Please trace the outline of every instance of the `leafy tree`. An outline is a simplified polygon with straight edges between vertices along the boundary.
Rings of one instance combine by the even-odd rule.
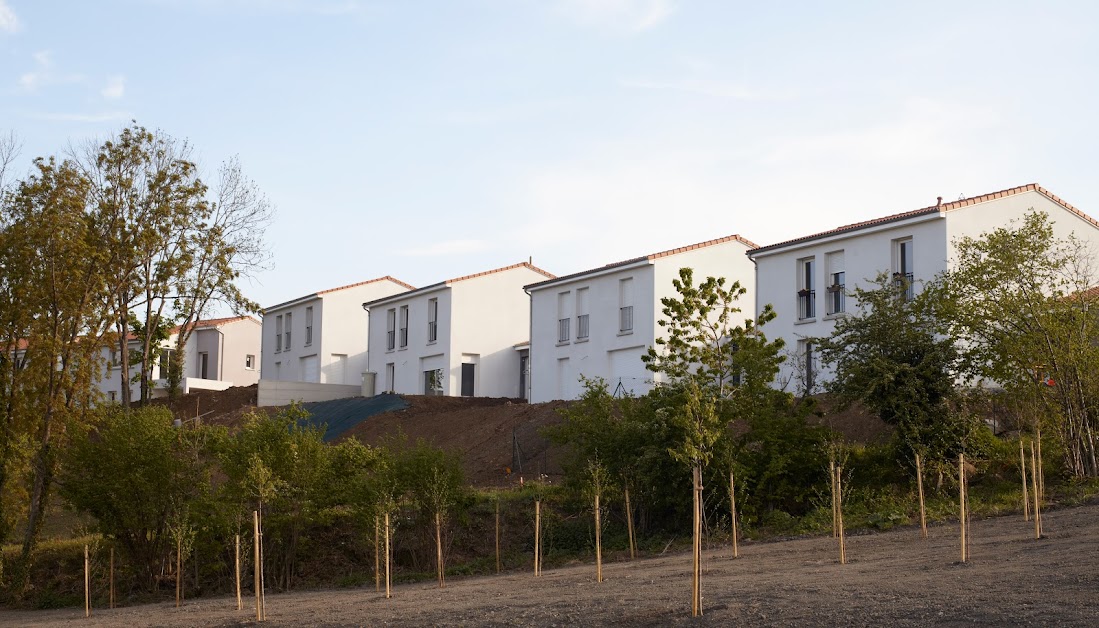
[[[94,398],[94,382],[100,366],[100,350],[108,316],[102,305],[105,284],[105,252],[92,219],[84,212],[90,184],[70,162],[36,159],[34,172],[3,197],[0,239],[0,267],[4,268],[0,288],[0,338],[5,344],[3,383],[0,387],[0,464],[0,496],[17,450],[29,455],[30,475],[22,558],[24,566],[36,543],[44,509],[53,486],[57,463],[57,450],[67,430],[83,421]],[[7,507],[0,510],[0,521],[9,518]]]
[[[128,412],[117,406],[108,406],[103,417],[89,433],[74,439],[66,454],[60,484],[60,493],[76,510],[92,515],[100,532],[117,542],[139,568],[149,589],[155,588],[160,566],[174,549],[179,531],[190,527],[187,522],[190,506],[210,489],[211,458],[202,451],[203,432],[216,428],[200,427],[184,429],[174,428],[172,413],[164,407],[151,407]]]
[[[834,376],[825,386],[845,406],[860,402],[887,423],[896,427],[895,436],[901,458],[912,461],[917,452],[930,461],[953,459],[970,441],[975,424],[962,409],[956,386],[962,365],[956,342],[937,312],[937,292],[932,285],[910,298],[908,284],[879,273],[872,289],[856,288],[853,294],[858,304],[858,312],[837,319],[834,331],[829,337],[813,340],[819,348],[822,361],[834,369]]]
[[[1099,429],[1099,373],[1094,366],[1099,363],[1099,320],[1096,315],[1099,298],[1093,266],[1096,252],[1076,237],[1058,238],[1047,213],[1030,211],[1024,218],[975,238],[967,237],[954,242],[957,260],[943,279],[942,298],[943,316],[952,322],[951,333],[960,338],[967,375],[1002,386],[1017,406],[1038,403],[1060,441],[1065,471],[1077,477],[1099,477],[1096,448]]]
[[[222,499],[234,505],[242,521],[250,510],[259,510],[264,519],[265,559],[276,568],[267,572],[273,574],[279,587],[285,589],[292,588],[302,547],[309,540],[306,536],[309,524],[326,504],[326,479],[330,478],[331,451],[323,441],[323,430],[303,422],[308,414],[296,403],[272,416],[256,413],[247,416],[241,430],[226,443],[220,454],[222,469],[227,477]]]

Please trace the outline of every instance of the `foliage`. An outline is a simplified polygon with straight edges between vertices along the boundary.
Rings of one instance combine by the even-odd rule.
[[[942,291],[943,316],[952,323],[951,333],[961,339],[968,375],[997,383],[1004,388],[1012,405],[1029,405],[1032,416],[1044,416],[1060,441],[1064,468],[1075,477],[1099,477],[1099,457],[1096,452],[1099,427],[1099,372],[1094,368],[1099,361],[1099,317],[1099,294],[1092,264],[1095,253],[1076,237],[1057,238],[1048,214],[1031,211],[1020,221],[991,231],[977,238],[965,237],[954,243],[957,258],[952,270],[944,275]]]
[[[912,460],[917,452],[930,462],[952,459],[965,448],[975,428],[975,421],[966,413],[956,386],[961,360],[955,339],[949,335],[936,306],[937,290],[927,289],[908,297],[910,288],[906,281],[894,281],[884,274],[878,274],[873,289],[856,288],[854,293],[859,311],[838,319],[831,337],[816,339],[823,362],[834,368],[834,376],[826,387],[844,406],[860,402],[886,422],[897,427],[894,433],[899,455],[905,460]]]
[[[200,449],[208,426],[189,429],[174,428],[172,414],[164,407],[152,407],[126,412],[116,406],[108,406],[100,420],[86,438],[75,438],[67,452],[60,482],[60,494],[76,509],[94,516],[101,534],[119,543],[129,559],[141,566],[149,586],[167,556],[175,547],[175,538],[188,528],[187,515],[190,506],[203,497],[209,488],[210,461]]]

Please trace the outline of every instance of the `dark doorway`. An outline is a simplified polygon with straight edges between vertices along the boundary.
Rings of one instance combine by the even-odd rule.
[[[527,373],[529,360],[529,356],[525,353],[521,353],[520,358],[519,383],[520,387],[520,397],[524,399],[529,399],[527,388]]]
[[[461,396],[472,397],[474,393],[475,364],[469,363],[462,363],[461,382]]]

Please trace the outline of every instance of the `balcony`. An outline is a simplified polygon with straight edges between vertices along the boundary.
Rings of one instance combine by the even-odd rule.
[[[802,289],[797,292],[798,316],[799,320],[804,320],[816,318],[816,294],[815,290],[807,289]]]

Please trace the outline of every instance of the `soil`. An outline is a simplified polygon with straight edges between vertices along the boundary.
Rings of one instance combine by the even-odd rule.
[[[207,390],[200,390],[180,396],[174,400],[164,398],[152,399],[151,405],[162,405],[168,407],[176,418],[182,421],[192,420],[197,416],[202,417],[198,420],[205,423],[235,427],[239,425],[243,416],[256,409],[258,390],[258,385],[243,387],[231,387],[223,391]]]
[[[379,445],[392,435],[403,434],[412,442],[421,439],[430,444],[460,454],[470,483],[481,487],[514,485],[522,474],[528,479],[544,474],[555,475],[560,472],[560,450],[551,446],[540,434],[543,427],[561,422],[558,409],[567,405],[561,401],[530,405],[524,401],[499,398],[475,398],[420,396],[401,396],[411,404],[408,409],[374,415],[336,439],[355,438],[369,445]]]
[[[441,590],[433,582],[395,586],[391,600],[369,587],[267,595],[267,626],[437,625],[528,626],[618,625],[641,626],[692,625],[812,626],[1047,625],[1094,626],[1099,616],[1099,576],[1094,565],[1099,552],[1099,504],[1044,512],[1044,539],[1034,540],[1032,525],[1016,515],[972,522],[971,561],[960,564],[957,524],[934,525],[925,541],[913,527],[847,538],[848,565],[839,565],[837,541],[824,536],[767,543],[741,543],[740,559],[733,559],[727,546],[704,551],[703,592],[704,615],[699,621],[690,617],[690,554],[685,552],[604,565],[605,582],[596,584],[593,564],[580,564],[546,571],[537,579],[528,571],[452,580]],[[178,609],[171,603],[115,609],[95,609],[90,620],[78,609],[55,611],[0,611],[0,624],[28,626],[76,625],[133,628],[144,626],[237,626],[254,624],[254,598],[244,598],[245,609],[237,612],[233,598],[189,599]]]

